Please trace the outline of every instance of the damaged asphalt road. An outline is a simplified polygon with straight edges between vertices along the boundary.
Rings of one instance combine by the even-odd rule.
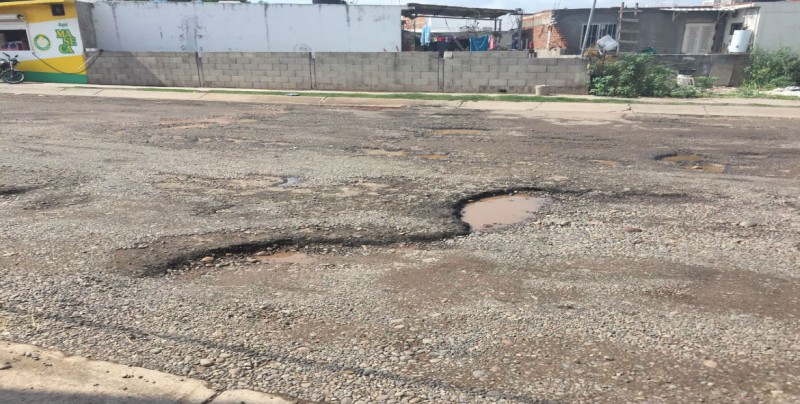
[[[248,388],[324,402],[790,402],[800,401],[800,130],[792,120],[625,115],[603,117],[560,114],[534,118],[516,112],[429,107],[400,108],[295,106],[55,97],[14,96],[15,113],[4,115],[0,148],[0,338],[206,380],[216,389]],[[458,217],[462,205],[478,197],[513,191],[550,199],[529,221],[503,229],[471,229]]]

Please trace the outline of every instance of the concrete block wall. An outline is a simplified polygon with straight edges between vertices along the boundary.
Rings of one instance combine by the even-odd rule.
[[[141,52],[103,52],[91,66],[88,70],[88,83],[93,84],[159,86],[175,86],[196,87],[201,86],[201,82],[195,53],[181,52],[165,52],[161,53]]]
[[[380,91],[415,91],[434,92],[439,91],[439,59],[436,53],[428,52],[422,53],[314,53],[315,88],[319,90]]]
[[[284,52],[214,52],[214,53],[200,53],[200,65],[204,87],[272,89],[291,90],[307,90],[312,89],[312,74],[311,61],[308,53]]]
[[[364,53],[252,52],[177,53],[104,52],[90,68],[88,75],[89,82],[95,84],[245,88],[291,90],[403,91],[426,92],[534,93],[536,85],[548,85],[555,93],[585,94],[587,78],[586,62],[576,58],[532,58],[525,52],[459,52],[447,53],[444,58],[433,52],[390,53],[386,52]]]
[[[530,58],[526,52],[456,52],[452,54],[452,59],[444,58],[444,92],[468,92],[491,93],[503,92],[514,93],[534,93],[536,85],[547,85],[553,87],[558,93],[585,94],[587,78],[586,62],[576,58]]]

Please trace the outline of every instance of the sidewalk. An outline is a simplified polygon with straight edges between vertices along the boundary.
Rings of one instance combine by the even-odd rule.
[[[306,105],[395,108],[422,106],[435,106],[507,112],[529,116],[556,116],[563,115],[604,120],[625,115],[674,115],[728,117],[800,118],[800,100],[704,98],[700,99],[635,99],[628,103],[614,103],[602,102],[603,97],[579,96],[557,97],[581,100],[586,102],[564,102],[456,101],[383,98],[348,97],[353,92],[324,92],[335,96],[320,96],[310,92],[297,92],[279,91],[271,92],[282,95],[262,94],[266,91],[234,89],[166,88],[119,86],[71,85],[48,83],[24,83],[15,85],[0,85],[0,94],[24,94],[46,96],[80,96],[158,100],[166,100]],[[384,95],[393,93],[379,93]],[[284,94],[298,94],[291,96]]]
[[[25,403],[82,404],[166,404],[170,403],[193,404],[290,404],[298,401],[249,390],[230,390],[219,393],[206,387],[205,382],[146,369],[76,357],[68,357],[57,351],[3,341],[0,345],[0,403],[9,404]]]

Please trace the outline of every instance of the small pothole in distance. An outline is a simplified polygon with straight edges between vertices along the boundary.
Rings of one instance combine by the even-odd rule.
[[[723,173],[726,167],[724,165],[708,161],[704,156],[688,153],[670,153],[672,154],[661,155],[656,157],[656,160],[668,163],[668,164],[675,165],[683,169],[691,171],[697,171],[711,173]]]

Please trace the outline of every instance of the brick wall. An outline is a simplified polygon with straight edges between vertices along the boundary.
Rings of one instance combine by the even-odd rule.
[[[561,30],[557,25],[549,25],[540,25],[532,27],[534,42],[534,49],[539,50],[546,50],[568,48],[568,43]],[[550,37],[548,42],[548,32]]]
[[[249,53],[235,52],[213,53],[156,53],[104,52],[90,68],[88,74],[89,83],[96,84],[273,89],[288,90],[311,90],[462,92],[483,92],[534,93],[536,85],[548,85],[558,93],[587,93],[585,62],[572,58],[530,58],[526,52],[448,52],[442,59],[434,52],[381,53]]]

